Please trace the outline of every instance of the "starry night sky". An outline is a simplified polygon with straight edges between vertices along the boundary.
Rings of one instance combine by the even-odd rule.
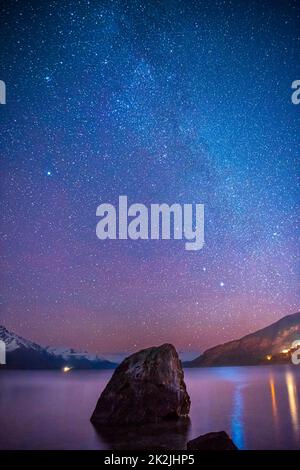
[[[297,211],[299,196],[299,141],[300,107],[291,103],[291,82],[300,78],[300,9],[296,1],[121,1],[89,1],[1,2],[1,79],[6,81],[7,104],[0,107],[1,131],[1,323],[19,334],[43,344],[71,346],[107,354],[136,349],[164,342],[172,342],[179,350],[196,351],[253,331],[299,309],[299,230]],[[205,203],[205,247],[199,251],[185,251],[183,241],[99,241],[96,236],[96,207],[105,201],[117,205],[120,194],[128,195],[129,203]]]

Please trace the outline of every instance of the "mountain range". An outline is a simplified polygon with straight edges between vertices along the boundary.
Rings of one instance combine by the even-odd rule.
[[[240,338],[208,349],[195,359],[183,362],[184,367],[234,366],[291,363],[292,345],[293,341],[300,341],[300,311],[282,318],[276,322],[264,328]],[[4,326],[0,326],[0,339],[6,344],[6,365],[0,365],[0,368],[11,369],[60,369],[64,367],[79,369],[106,369],[115,368],[117,364],[101,356],[68,348],[43,347],[8,330]]]
[[[243,365],[277,364],[284,363],[291,363],[292,343],[298,340],[300,345],[300,312],[286,316],[274,323],[264,328],[238,339],[208,349],[193,360],[184,363],[184,367],[234,366]]]
[[[1,368],[10,369],[60,369],[64,367],[79,369],[106,369],[116,367],[116,364],[107,360],[104,357],[83,352],[68,348],[43,347],[8,330],[4,326],[0,326],[0,339],[5,343],[6,349],[6,364],[0,366]]]

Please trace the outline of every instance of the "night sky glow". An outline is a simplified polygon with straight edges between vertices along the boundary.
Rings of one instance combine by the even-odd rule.
[[[1,6],[1,58],[0,79],[6,82],[8,104],[0,106],[1,126],[1,323],[19,334],[43,344],[71,346],[110,355],[171,341],[179,350],[198,351],[255,330],[299,309],[299,228],[297,210],[299,198],[299,141],[300,107],[291,103],[291,83],[300,77],[300,9],[297,1],[131,1],[61,1],[38,2],[6,1]],[[127,195],[130,203],[205,203],[205,247],[198,251],[186,251],[179,240],[99,240],[96,236],[96,207],[105,202],[117,205],[119,195]]]

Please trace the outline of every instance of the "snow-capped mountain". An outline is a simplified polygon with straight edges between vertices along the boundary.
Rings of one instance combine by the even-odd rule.
[[[86,351],[82,352],[67,348],[43,347],[8,330],[4,326],[0,326],[0,339],[6,344],[6,365],[1,365],[0,368],[13,369],[59,369],[66,366],[77,369],[93,369],[112,368],[116,365],[103,357],[94,354],[90,354]]]
[[[92,354],[86,351],[78,351],[72,348],[47,347],[46,349],[49,353],[54,355],[57,357],[62,357],[67,361],[71,359],[72,358],[79,358],[83,359],[83,358],[89,361],[101,361],[103,362],[108,360],[102,356],[96,355],[97,354]]]
[[[0,325],[0,340],[4,341],[6,345],[6,352],[9,353],[21,348],[30,349],[37,351],[39,351],[43,349],[42,347],[35,343],[29,340],[27,340],[20,336],[8,330],[3,326]]]

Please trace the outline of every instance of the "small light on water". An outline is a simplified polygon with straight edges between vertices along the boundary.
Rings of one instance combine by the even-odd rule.
[[[67,373],[68,372],[73,368],[66,366],[63,368],[63,372]]]

